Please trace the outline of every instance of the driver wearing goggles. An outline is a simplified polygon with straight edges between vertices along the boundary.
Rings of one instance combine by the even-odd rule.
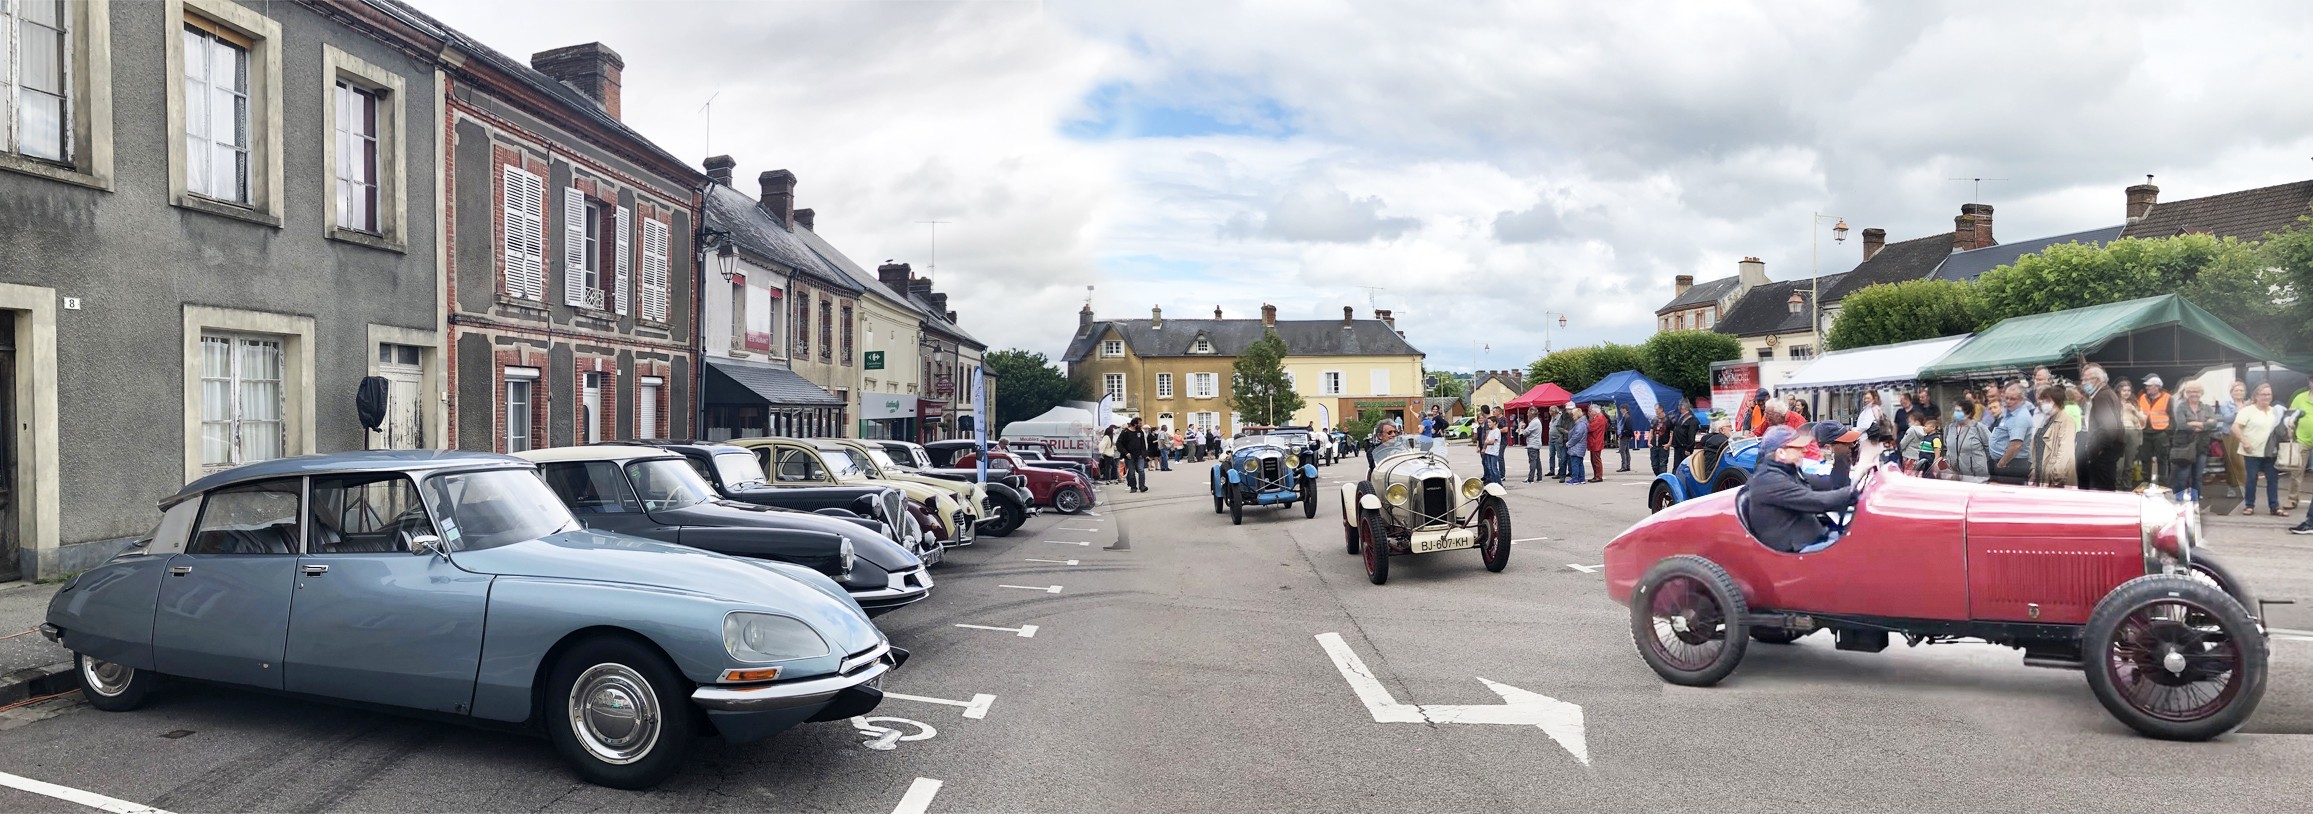
[[[1762,454],[1755,474],[1743,491],[1751,532],[1765,545],[1779,551],[1795,553],[1821,549],[1836,541],[1838,533],[1826,522],[1824,513],[1845,511],[1854,500],[1853,486],[1817,489],[1799,467],[1812,452],[1820,457],[1821,447],[1813,435],[1784,425],[1768,429],[1761,446]]]

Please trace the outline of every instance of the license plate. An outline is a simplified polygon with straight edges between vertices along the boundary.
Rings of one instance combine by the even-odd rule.
[[[1470,548],[1477,545],[1477,535],[1475,529],[1452,529],[1442,532],[1416,533],[1410,541],[1410,548],[1413,553],[1425,553]]]

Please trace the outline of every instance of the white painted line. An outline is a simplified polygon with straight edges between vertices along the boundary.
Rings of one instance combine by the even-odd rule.
[[[1099,518],[1102,516],[1097,513],[1090,510],[1082,512],[1083,516],[1094,518]]]
[[[171,814],[165,810],[150,806],[133,803],[77,789],[22,777],[12,774],[0,773],[0,785],[57,799],[83,806],[117,814]]]
[[[996,696],[989,694],[975,694],[970,702],[961,702],[929,697],[907,695],[898,693],[886,692],[885,697],[889,698],[964,707],[963,717],[970,719],[984,719]]]
[[[1387,688],[1375,677],[1338,633],[1317,634],[1316,638],[1376,723],[1475,723],[1537,727],[1585,765],[1589,764],[1582,707],[1480,677],[1476,678],[1503,699],[1503,703],[1492,705],[1467,705],[1405,704],[1397,702]]]
[[[1011,628],[966,624],[955,624],[954,627],[1016,633],[1018,637],[1032,638],[1039,628],[1035,625],[1024,625],[1019,628]]]
[[[918,777],[912,783],[897,806],[893,810],[893,814],[925,814],[936,795],[943,785],[943,781]]]
[[[1097,528],[1076,527],[1056,527],[1057,530],[1091,531],[1096,532],[1101,530]]]
[[[1052,544],[1076,545],[1083,546],[1088,546],[1091,544],[1087,541],[1058,541],[1046,540],[1045,543]]]
[[[1080,561],[1075,559],[1063,560],[1057,560],[1033,558],[1027,558],[1026,561],[1061,564],[1072,566],[1078,565]]]
[[[1596,573],[1603,569],[1603,564],[1588,566],[1570,563],[1566,566],[1585,573]]]
[[[1551,538],[1544,536],[1539,537],[1519,538],[1511,540],[1512,544],[1525,542],[1549,540]]]
[[[2281,628],[2268,628],[2268,632],[2271,638],[2295,641],[2313,642],[2313,631],[2309,631]]]
[[[1056,594],[1061,592],[1063,588],[1057,585],[1047,586],[1025,586],[1004,584],[999,587],[1042,591],[1048,593]]]

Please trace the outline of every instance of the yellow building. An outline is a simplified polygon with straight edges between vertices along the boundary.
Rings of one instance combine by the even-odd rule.
[[[1112,394],[1112,409],[1120,422],[1136,417],[1157,426],[1171,428],[1217,428],[1230,435],[1245,424],[1228,406],[1234,358],[1273,327],[1288,346],[1284,366],[1306,404],[1292,422],[1317,427],[1335,426],[1361,409],[1374,409],[1399,418],[1417,413],[1421,402],[1421,354],[1395,328],[1390,311],[1377,310],[1373,319],[1355,320],[1353,309],[1345,307],[1342,320],[1277,320],[1274,306],[1264,305],[1261,319],[1227,319],[1217,308],[1212,319],[1166,320],[1158,307],[1147,320],[1096,320],[1089,304],[1080,313],[1080,327],[1063,358],[1071,374],[1086,377],[1100,393]]]
[[[1521,371],[1477,371],[1468,399],[1471,412],[1476,412],[1479,407],[1491,407],[1498,412],[1504,404],[1522,395],[1527,388],[1523,381]]]

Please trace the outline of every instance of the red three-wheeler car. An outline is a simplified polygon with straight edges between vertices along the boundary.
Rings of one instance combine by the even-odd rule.
[[[1889,469],[1863,472],[1852,511],[1825,518],[1840,535],[1801,554],[1770,549],[1748,531],[1747,487],[1680,503],[1641,521],[1605,546],[1604,573],[1609,597],[1629,608],[1634,639],[1644,661],[1666,681],[1695,687],[1716,684],[1734,671],[1752,641],[1785,645],[1818,630],[1830,630],[1840,650],[1878,652],[1896,635],[1912,645],[1974,639],[2020,649],[2026,665],[2083,670],[2092,692],[2115,717],[2148,737],[2203,741],[2231,731],[2247,721],[2264,694],[2268,642],[2258,606],[2238,580],[2201,549],[2197,506],[2173,502],[2164,494],[2111,493],[1964,483],[1917,478]]]

